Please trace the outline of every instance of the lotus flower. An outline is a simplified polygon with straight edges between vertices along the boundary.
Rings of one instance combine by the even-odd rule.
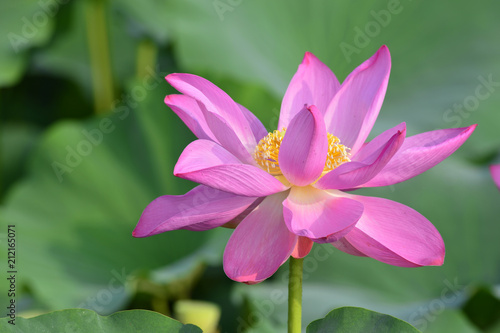
[[[341,85],[330,69],[311,53],[306,53],[283,98],[278,128],[270,134],[255,116],[212,83],[198,76],[187,74],[170,74],[165,79],[182,94],[166,95],[165,102],[184,122],[198,138],[184,149],[174,169],[174,175],[202,184],[182,196],[167,195],[157,198],[146,207],[133,233],[134,237],[145,237],[177,229],[200,231],[222,226],[235,228],[226,246],[223,259],[225,273],[233,280],[253,284],[270,277],[290,256],[301,258],[308,254],[314,242],[327,243],[346,253],[358,256],[367,256],[391,265],[410,267],[443,264],[445,252],[444,243],[438,231],[426,218],[411,208],[387,199],[352,194],[353,189],[392,185],[416,176],[439,163],[461,146],[476,126],[431,131],[406,138],[406,124],[402,123],[365,142],[376,120],[385,95],[390,73],[391,61],[388,47],[382,46],[376,53],[353,71]]]
[[[492,165],[490,166],[490,170],[493,180],[498,188],[500,189],[500,164],[495,164],[497,165]]]

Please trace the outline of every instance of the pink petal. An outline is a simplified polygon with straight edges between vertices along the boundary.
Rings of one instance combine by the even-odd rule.
[[[253,166],[244,164],[229,152],[216,143],[206,140],[197,140],[188,145],[181,155],[174,169],[174,175],[186,179],[196,182],[224,191],[239,195],[255,197],[265,196],[286,190],[288,188],[275,178],[263,170]]]
[[[260,197],[255,200],[250,206],[241,213],[223,225],[221,226],[226,228],[235,229],[239,224],[239,223],[247,217],[265,198],[266,197]]]
[[[334,246],[341,251],[351,255],[358,256],[366,257],[367,256],[352,246],[344,237],[336,241],[330,243]]]
[[[195,99],[203,104],[207,110],[216,114],[226,121],[229,126],[233,129],[242,143],[245,147],[249,146],[256,147],[255,138],[246,117],[242,112],[240,108],[225,92],[209,81],[196,75],[188,74],[173,73],[168,75],[166,79],[173,87],[182,93]]]
[[[281,171],[288,181],[297,186],[304,186],[310,184],[320,176],[324,168],[327,156],[328,148],[328,140],[325,126],[322,116],[314,105],[304,109],[295,116],[287,130],[281,144],[278,158]]]
[[[472,133],[477,125],[473,125],[465,128],[458,128],[437,130],[423,133],[406,138],[402,146],[387,165],[372,179],[361,186],[365,187],[372,187],[392,185],[409,179],[435,166],[449,156],[463,144]]]
[[[239,104],[238,105],[248,122],[251,128],[253,134],[257,143],[268,134],[268,132],[264,126],[258,118],[251,112],[243,106]]]
[[[354,155],[365,141],[369,134],[377,117],[385,95],[390,73],[391,63],[390,54],[388,48],[384,45],[369,59],[356,68],[345,80],[342,84],[338,92],[334,97],[325,114],[325,121],[328,132],[338,137],[344,145],[351,148],[351,153]]]
[[[218,115],[212,112],[206,110],[205,106],[200,106],[209,127],[216,138],[216,142],[220,143],[220,145],[241,161],[247,164],[256,165],[256,163],[251,153],[253,153],[255,146],[245,146],[239,139],[236,133],[225,120]]]
[[[362,161],[353,161],[345,163],[323,176],[314,186],[320,189],[350,189],[365,183],[377,175],[391,159],[401,146],[405,138],[406,130],[404,126],[399,125],[390,130],[394,134],[385,143],[378,137],[373,140],[359,151],[358,155],[362,155]],[[388,130],[380,135],[385,139],[388,133]]]
[[[366,159],[371,155],[378,151],[380,147],[387,143],[393,136],[399,132],[406,131],[406,124],[407,123],[403,122],[383,132],[377,136],[369,142],[364,144],[356,154],[351,157],[351,161],[362,161]]]
[[[295,258],[303,258],[308,255],[313,245],[313,241],[306,237],[303,237],[299,236],[297,242],[293,251],[291,255]]]
[[[223,260],[224,270],[227,276],[232,279],[239,282],[243,282],[251,284],[260,282],[270,277],[285,262],[292,252],[297,242],[297,236],[290,232],[287,228],[283,220],[283,212],[281,203],[286,198],[286,193],[279,193],[268,197],[252,212],[239,224],[231,236],[225,248]]]
[[[285,127],[288,127],[291,121],[302,109],[306,105],[315,105],[322,114],[324,114],[333,97],[338,90],[340,85],[336,77],[330,69],[310,52],[306,52],[302,62],[299,66],[298,70],[291,81],[284,96],[281,107],[280,118],[278,129],[280,130]]]
[[[206,139],[218,142],[207,124],[204,116],[196,100],[186,95],[167,95],[165,98],[165,102],[177,115],[199,139]]]
[[[500,189],[500,164],[496,164],[498,165],[491,165],[490,167],[490,171],[493,179],[498,188]]]
[[[325,191],[316,189],[312,186],[304,187],[294,187],[290,188],[290,193],[283,203],[283,212],[286,225],[290,231],[299,236],[307,237],[317,242],[332,241],[340,239],[348,233],[354,226],[363,213],[363,205],[357,201],[343,196],[343,193],[339,191]]]
[[[345,242],[361,253],[382,262],[392,265],[403,267],[413,267],[435,265],[442,265],[444,260],[445,252],[444,242],[436,228],[422,215],[408,206],[389,200],[381,198],[352,195],[350,197],[362,203],[364,207],[363,215],[351,232],[344,237]],[[349,253],[349,248],[345,252]]]
[[[153,201],[145,208],[137,225],[133,232],[133,237],[145,237],[173,230],[184,229],[198,231],[211,229],[222,225],[236,217],[248,208],[258,198],[238,196],[201,185],[195,188],[184,195],[167,195],[159,197]]]

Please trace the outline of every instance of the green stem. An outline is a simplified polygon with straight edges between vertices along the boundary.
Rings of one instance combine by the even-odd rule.
[[[114,91],[110,57],[108,39],[108,35],[106,19],[106,5],[105,0],[87,0],[85,13],[86,21],[87,39],[90,56],[92,79],[94,98],[94,107],[97,114],[109,111],[112,107],[114,100]]]
[[[137,53],[136,70],[136,74],[138,79],[142,79],[150,75],[155,72],[156,60],[157,62],[158,49],[156,45],[149,39],[144,39],[139,42]]]
[[[289,269],[289,287],[288,310],[288,333],[299,333],[301,332],[302,288],[303,259],[297,259],[290,256]]]

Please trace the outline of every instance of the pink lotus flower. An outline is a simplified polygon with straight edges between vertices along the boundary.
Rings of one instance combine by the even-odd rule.
[[[386,46],[382,46],[373,56],[358,67],[340,84],[330,69],[310,53],[306,53],[283,98],[278,129],[270,134],[255,116],[212,83],[198,76],[187,74],[170,74],[165,79],[183,95],[168,95],[164,101],[185,123],[199,139],[186,146],[175,167],[173,175],[202,184],[184,195],[178,196],[167,195],[159,197],[146,207],[133,233],[134,237],[145,237],[176,229],[200,231],[222,226],[235,227],[225,249],[223,263],[226,274],[233,280],[248,283],[257,283],[271,276],[291,255],[297,258],[306,256],[314,243],[329,243],[348,254],[371,257],[384,263],[405,267],[442,265],[445,253],[444,243],[438,231],[426,218],[411,208],[387,199],[357,195],[345,192],[360,188],[392,185],[409,179],[438,164],[464,143],[476,126],[432,131],[406,138],[406,124],[402,123],[380,134],[372,140],[365,143],[379,112],[385,95],[391,67],[390,53]]]
[[[500,164],[495,164],[497,165],[491,165],[490,167],[490,171],[493,179],[497,187],[500,189]]]

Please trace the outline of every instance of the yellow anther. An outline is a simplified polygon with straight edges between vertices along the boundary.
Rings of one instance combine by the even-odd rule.
[[[285,134],[286,128],[280,131],[276,130],[268,134],[267,136],[260,140],[259,144],[255,147],[254,158],[260,167],[262,168],[272,175],[281,175],[281,171],[279,167],[278,156],[281,143]]]
[[[280,131],[276,130],[270,133],[259,142],[255,149],[254,158],[260,167],[269,173],[274,176],[282,175],[279,165],[278,157],[280,147],[286,131],[286,127]],[[328,140],[328,151],[323,174],[324,174],[334,169],[345,162],[350,162],[349,155],[349,148],[341,144],[339,139],[335,136],[329,133],[327,134]]]
[[[349,156],[349,152],[347,152],[351,149],[341,144],[339,138],[329,133],[328,134],[328,151],[327,158],[324,169],[324,173],[330,171],[334,169],[340,165],[346,162],[350,162]]]

